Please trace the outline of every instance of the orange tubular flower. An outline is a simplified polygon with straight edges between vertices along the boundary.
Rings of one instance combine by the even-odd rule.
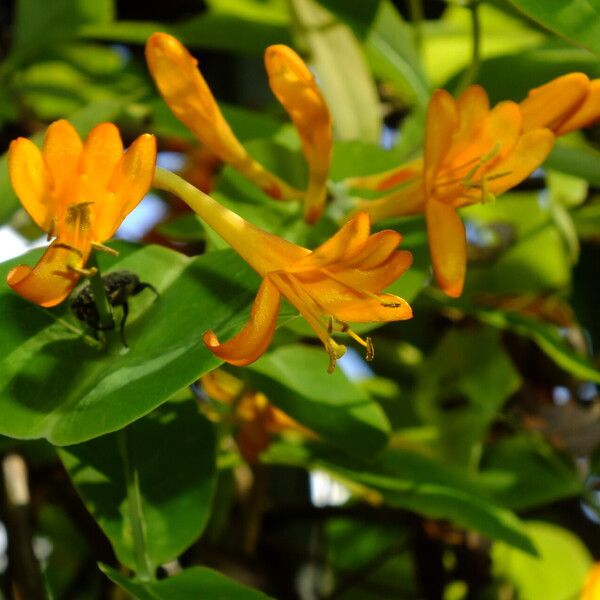
[[[63,119],[49,126],[41,152],[29,139],[19,138],[11,143],[9,151],[9,172],[13,187],[25,209],[42,230],[55,239],[33,269],[25,265],[19,265],[10,271],[6,281],[15,291],[30,301],[45,307],[57,305],[67,297],[81,276],[88,273],[84,268],[91,249],[109,239],[129,212],[138,204],[151,185],[156,161],[156,146],[154,136],[145,134],[137,138],[127,152],[123,154],[123,146],[118,129],[112,123],[104,123],[95,127],[83,143],[72,125]]]
[[[391,216],[400,216],[424,212],[426,216],[430,251],[435,277],[443,291],[449,296],[458,297],[462,292],[466,270],[466,238],[464,226],[456,210],[463,206],[491,199],[521,182],[542,163],[552,148],[554,136],[548,129],[540,128],[523,131],[521,109],[517,103],[503,102],[490,109],[487,95],[481,86],[471,86],[456,100],[444,89],[434,92],[427,111],[424,155],[421,174],[408,179],[403,187],[383,198],[372,201],[360,201],[357,209],[366,211],[376,220]]]
[[[407,319],[413,316],[410,307],[402,298],[380,292],[407,270],[413,258],[409,252],[396,250],[401,238],[397,232],[386,230],[370,236],[370,220],[367,214],[359,213],[331,238],[315,250],[311,251],[257,228],[168,171],[157,168],[154,186],[177,194],[263,278],[248,322],[238,334],[223,344],[211,330],[204,334],[204,342],[214,354],[233,365],[247,365],[260,357],[270,344],[276,325],[281,295],[295,306],[322,341],[330,357],[330,372],[335,366],[335,361],[343,355],[345,347],[333,341],[332,332],[336,330],[347,334],[367,349],[367,359],[373,358],[373,349],[369,338],[364,340],[351,330],[348,322],[384,322]]]
[[[149,69],[161,94],[177,118],[185,124],[205,146],[225,162],[229,163],[248,179],[273,198],[285,200],[304,200],[305,221],[315,223],[321,215],[325,201],[327,176],[331,160],[332,144],[332,126],[329,111],[312,75],[299,56],[287,46],[281,45],[270,46],[265,53],[265,64],[269,77],[269,83],[273,92],[289,114],[297,129],[309,168],[308,188],[305,193],[292,187],[266,169],[250,156],[235,136],[222,114],[208,86],[197,67],[197,62],[177,39],[164,33],[154,33],[149,39],[146,46],[146,56]]]
[[[206,82],[197,67],[197,61],[177,39],[167,34],[156,32],[149,38],[146,47],[146,57],[149,70],[162,96],[177,118],[192,131],[203,144],[223,161],[230,164],[274,199],[302,199],[302,192],[291,187],[275,175],[268,171],[248,154],[229,126],[222,114]]]
[[[315,223],[321,215],[326,198],[326,186],[331,159],[333,142],[331,117],[328,108],[312,74],[302,60],[295,52],[285,45],[273,45],[266,50],[264,59],[271,89],[292,119],[300,137],[304,154],[309,168],[309,179],[304,204],[305,221],[309,223]]]

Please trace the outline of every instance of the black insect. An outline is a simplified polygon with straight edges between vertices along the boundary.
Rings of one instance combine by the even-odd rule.
[[[123,314],[120,324],[121,339],[124,346],[128,347],[125,337],[124,329],[129,310],[128,299],[147,288],[151,289],[158,298],[159,294],[153,285],[141,281],[137,275],[128,271],[116,271],[102,277],[104,287],[110,307],[121,306]],[[77,318],[88,325],[94,332],[94,337],[98,340],[98,332],[115,328],[114,324],[109,328],[101,325],[98,311],[90,284],[88,284],[79,291],[71,304],[71,309]]]

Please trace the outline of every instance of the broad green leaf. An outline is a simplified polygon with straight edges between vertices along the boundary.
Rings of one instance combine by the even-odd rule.
[[[86,135],[92,127],[101,122],[114,120],[122,111],[129,99],[124,98],[94,102],[79,110],[68,118],[82,136]],[[0,204],[0,223],[7,221],[19,207],[19,202],[12,189],[10,182],[8,170],[8,153],[4,153],[0,158],[0,196],[3,200]],[[35,134],[31,139],[39,145],[43,138],[43,134]]]
[[[60,456],[73,482],[89,511],[108,537],[120,562],[132,570],[137,569],[133,537],[126,460],[123,454],[125,444],[131,451],[127,459],[131,472],[137,475],[141,501],[137,508],[144,533],[146,545],[146,558],[153,568],[175,559],[199,537],[209,518],[215,483],[215,443],[213,427],[199,412],[195,402],[191,400],[166,403],[145,417],[129,425],[127,430],[109,434],[87,442],[61,449]],[[125,436],[130,436],[128,444],[124,442]]]
[[[568,530],[553,524],[539,521],[531,521],[523,524],[524,533],[530,536],[539,553],[539,557],[535,558],[515,548],[511,548],[499,542],[493,544],[491,553],[493,564],[493,572],[496,577],[500,577],[512,583],[519,598],[530,600],[562,600],[579,597],[586,575],[593,562],[592,556],[581,540]]]
[[[359,43],[349,27],[336,20],[334,16],[313,0],[291,0],[292,9],[299,26],[301,36],[310,52],[309,62],[314,68],[317,80],[332,114],[334,129],[337,139],[361,139],[368,142],[378,142],[381,125],[379,111],[379,103],[375,84],[369,71]]]
[[[88,24],[108,25],[114,17],[114,0],[54,0],[50,3],[40,0],[18,0],[16,7],[15,30],[13,45],[11,49],[12,60],[18,60],[29,59],[40,54],[47,48],[52,47],[63,41],[75,38],[82,27]]]
[[[45,437],[56,445],[74,444],[117,430],[154,409],[179,390],[219,364],[219,360],[206,349],[201,338],[206,330],[213,329],[226,339],[242,327],[259,284],[258,278],[231,250],[191,259],[159,246],[147,246],[112,264],[112,269],[133,271],[144,281],[152,283],[161,294],[157,300],[148,289],[130,300],[130,315],[125,328],[129,349],[123,348],[116,333],[108,336],[108,342],[103,350],[87,345],[82,338],[81,324],[70,314],[66,303],[53,310],[44,310],[21,299],[4,283],[0,289],[0,309],[4,324],[0,332],[0,409],[3,416],[0,426],[0,433],[14,437],[27,439]],[[0,281],[4,282],[8,270],[16,264],[24,262],[31,264],[39,252],[0,265]]]
[[[583,239],[596,240],[600,238],[600,198],[596,195],[591,201],[571,213],[578,235]]]
[[[100,564],[100,569],[118,586],[138,600],[189,600],[193,598],[212,600],[269,600],[268,596],[259,591],[240,584],[216,571],[203,567],[193,567],[185,570],[177,575],[158,581],[147,582],[134,579],[129,579],[117,571],[105,565]]]
[[[268,396],[272,403],[299,422],[346,452],[363,457],[374,457],[387,445],[390,426],[381,407],[374,401],[357,385],[349,381],[339,367],[330,375],[326,370],[328,358],[322,348],[312,348],[294,345],[281,347],[265,355],[246,370],[250,383]]]
[[[501,540],[528,553],[535,553],[535,548],[522,530],[522,524],[513,513],[500,507],[487,497],[482,489],[460,471],[437,459],[428,451],[395,438],[389,448],[373,461],[352,459],[315,443],[301,447],[281,442],[274,444],[262,455],[264,460],[275,463],[292,464],[306,468],[322,468],[352,485],[357,484],[377,491],[389,505],[410,510],[432,518],[451,520],[459,526],[475,530],[493,539]]]
[[[555,33],[563,37],[573,44],[584,47],[600,56],[600,1],[593,0],[508,0],[511,4],[535,21]]]
[[[415,105],[418,109],[424,109],[429,99],[429,85],[417,49],[415,48],[411,29],[402,19],[390,1],[385,0],[379,3],[379,7],[375,21],[369,30],[364,43],[367,58],[375,74],[381,79],[391,82],[400,96],[406,103]]]
[[[498,332],[488,328],[469,330],[450,330],[420,367],[415,399],[417,408],[425,422],[436,426],[440,437],[441,452],[444,456],[466,465],[476,465],[484,436],[505,402],[520,386],[522,380],[501,346]]]
[[[549,444],[542,439],[529,435],[520,435],[501,440],[487,446],[482,461],[482,476],[489,484],[489,488],[493,496],[504,505],[514,510],[523,510],[550,503],[569,497],[581,495],[585,489],[574,467]]]

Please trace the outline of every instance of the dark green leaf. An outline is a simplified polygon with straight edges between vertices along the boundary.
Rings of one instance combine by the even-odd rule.
[[[380,406],[367,395],[361,388],[349,381],[339,367],[331,374],[327,373],[327,354],[323,349],[298,346],[284,346],[264,356],[248,368],[249,381],[268,396],[272,403],[301,423],[348,453],[364,457],[376,455],[386,446],[389,433],[389,424]]]
[[[545,27],[576,45],[583,46],[600,56],[600,1],[592,0],[509,0],[511,4],[531,18]]]
[[[206,330],[213,329],[226,339],[241,327],[258,288],[259,279],[231,250],[191,259],[161,247],[148,246],[113,264],[114,270],[128,269],[138,274],[141,280],[152,283],[161,293],[157,300],[148,289],[130,300],[131,312],[125,328],[129,349],[123,348],[116,333],[108,336],[108,342],[103,350],[87,345],[81,337],[81,325],[69,312],[66,303],[53,310],[44,310],[21,299],[5,283],[0,290],[0,309],[4,325],[0,332],[0,405],[3,417],[0,426],[0,433],[19,438],[46,437],[57,445],[78,443],[121,428],[152,410],[188,384],[220,363],[205,347],[201,338]],[[0,281],[4,282],[9,269],[17,263],[33,263],[33,257],[26,256],[0,265]]]
[[[269,600],[269,597],[261,592],[238,583],[213,570],[203,567],[192,567],[175,576],[159,581],[145,582],[133,579],[129,579],[117,571],[101,563],[100,568],[112,581],[135,598],[139,600],[189,600],[193,598],[212,600]]]
[[[592,148],[588,147],[575,147],[560,143],[557,143],[546,160],[545,164],[550,168],[565,173],[579,177],[596,186],[600,186],[600,153]]]
[[[129,426],[130,430],[117,432],[77,445],[64,448],[60,451],[61,458],[86,506],[110,540],[120,562],[132,570],[137,568],[132,536],[131,507],[128,497],[122,443],[123,435],[131,436],[132,455],[128,459],[138,476],[141,501],[139,509],[146,542],[147,558],[154,567],[177,558],[202,532],[210,514],[215,482],[215,442],[212,425],[199,414],[196,404],[191,400],[168,403]]]

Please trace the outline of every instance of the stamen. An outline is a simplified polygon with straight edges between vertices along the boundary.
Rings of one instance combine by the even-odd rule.
[[[366,349],[366,360],[370,362],[374,359],[374,348],[371,337],[367,337],[363,339],[357,334],[353,331],[348,323],[338,320],[335,321],[340,325],[341,332],[345,333]]]
[[[107,253],[113,256],[117,256],[120,255],[118,251],[103,244],[98,242],[91,242],[91,245],[95,250]]]
[[[98,269],[95,267],[88,269],[76,267],[71,265],[67,265],[68,270],[69,270],[78,274],[85,277],[91,277],[97,273]]]
[[[62,243],[56,243],[52,246],[55,248],[63,248],[74,252],[83,258],[83,253],[77,248],[71,245],[64,243],[60,242]]]
[[[337,343],[331,338],[329,342],[326,346],[327,351],[329,356],[329,363],[328,367],[327,372],[331,374],[335,370],[336,362],[339,359],[345,354],[346,350],[346,346]]]

